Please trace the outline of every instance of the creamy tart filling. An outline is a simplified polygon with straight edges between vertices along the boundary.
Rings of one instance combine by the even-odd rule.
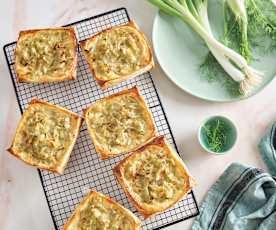
[[[99,196],[93,196],[80,212],[80,217],[75,229],[82,230],[100,229],[121,230],[131,230],[134,223],[131,220],[127,215],[114,204],[110,202],[103,197]]]
[[[109,152],[120,153],[127,149],[134,149],[144,143],[152,136],[152,132],[149,132],[150,127],[149,126],[150,114],[147,113],[141,102],[130,93],[114,97],[109,100],[104,100],[91,106],[87,115],[88,121],[88,125],[94,132],[96,141],[98,142],[100,146]]]
[[[42,31],[32,32],[29,34],[22,35],[17,44],[16,53],[16,61],[17,67],[20,71],[20,74],[24,75],[27,79],[38,80],[46,75],[48,78],[55,77],[62,77],[71,70],[75,55],[75,42],[71,32],[67,30],[40,30]]]
[[[74,139],[74,133],[72,133],[73,126],[72,123],[72,118],[70,115],[56,109],[52,109],[45,105],[39,104],[35,104],[28,108],[28,111],[24,113],[20,128],[16,134],[14,146],[14,150],[19,153],[23,160],[32,162],[36,164],[44,164],[50,167],[55,167],[63,157],[66,152]]]
[[[102,80],[110,80],[119,77],[127,76],[139,70],[144,67],[148,65],[148,57],[150,56],[150,52],[143,38],[138,31],[131,27],[123,26],[106,31],[95,37],[96,40],[87,44],[85,48],[90,58],[93,68]]]
[[[159,146],[150,145],[141,152],[133,155],[124,165],[123,170],[126,182],[128,186],[135,195],[135,198],[139,200],[140,203],[151,205],[160,204],[168,202],[174,198],[179,196],[183,190],[185,186],[185,179],[183,176],[183,169],[176,165],[176,160],[172,157],[166,152],[167,150]]]

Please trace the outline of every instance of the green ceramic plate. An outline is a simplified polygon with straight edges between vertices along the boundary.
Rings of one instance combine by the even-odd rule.
[[[161,67],[168,77],[179,87],[189,93],[200,98],[213,101],[226,102],[240,100],[245,98],[231,92],[224,83],[215,81],[210,82],[201,75],[199,71],[199,67],[208,52],[202,41],[188,26],[178,19],[160,12],[158,12],[155,18],[153,29],[153,43],[155,54]],[[258,61],[253,61],[252,66],[264,72],[265,74],[262,84],[253,91],[249,96],[251,96],[257,93],[265,87],[273,79],[276,74],[276,52],[275,52],[263,57],[257,57]],[[209,3],[209,12],[210,22],[214,32],[217,36],[221,36],[223,27],[222,22],[221,5],[218,0],[211,0]]]

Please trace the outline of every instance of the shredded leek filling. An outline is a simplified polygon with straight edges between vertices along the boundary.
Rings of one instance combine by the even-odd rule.
[[[132,229],[133,224],[132,223],[124,212],[118,209],[115,205],[101,197],[95,195],[81,211],[77,229],[82,230],[100,229],[117,230],[128,230]]]
[[[29,34],[23,36],[19,39],[16,51],[16,55],[18,59],[18,66],[21,70],[28,78],[36,80],[44,76],[51,77],[51,76],[55,77],[59,76],[62,77],[70,68],[74,60],[74,43],[72,39],[71,35],[69,31],[42,31],[44,30]]]
[[[138,154],[134,155],[134,157],[125,164],[124,170],[125,180],[127,181],[128,185],[136,195],[139,198],[140,202],[152,205],[169,201],[176,196],[182,191],[185,185],[185,181],[183,177],[183,172],[177,167],[174,159],[168,155],[162,147],[156,146],[149,146],[142,152]]]
[[[30,160],[36,163],[43,163],[49,166],[55,166],[64,155],[73,140],[73,134],[69,131],[71,131],[71,116],[56,110],[52,110],[45,106],[39,105],[34,105],[29,108],[27,113],[24,114],[23,120],[23,124],[16,134],[15,148],[21,155],[24,160]]]
[[[103,80],[109,80],[115,78],[119,76],[127,76],[133,73],[146,66],[148,62],[149,51],[146,45],[145,47],[145,42],[138,33],[138,32],[131,28],[127,27],[121,27],[119,28],[115,28],[109,31],[104,32],[97,37],[95,42],[93,42],[86,47],[88,54],[93,61],[92,64],[97,73],[100,75]]]
[[[147,130],[149,130],[148,123],[149,115],[143,111],[144,109],[139,101],[135,97],[130,94],[126,94],[115,97],[110,100],[106,101],[102,101],[93,105],[88,113],[88,124],[90,128],[94,130],[96,141],[105,149],[112,152],[119,153],[124,152],[125,149],[133,149],[140,146],[143,143],[149,139],[152,134]]]

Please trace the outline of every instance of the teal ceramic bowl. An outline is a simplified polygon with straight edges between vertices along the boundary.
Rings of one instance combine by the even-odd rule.
[[[233,122],[227,118],[222,116],[212,116],[203,121],[199,128],[198,133],[198,138],[199,142],[203,149],[209,153],[219,155],[224,154],[228,152],[232,149],[236,142],[237,138],[237,130]],[[206,128],[207,126],[211,126],[217,124],[218,119],[224,127],[225,141],[225,142],[221,148],[221,150],[217,152],[214,151],[213,152],[208,143],[208,140]]]

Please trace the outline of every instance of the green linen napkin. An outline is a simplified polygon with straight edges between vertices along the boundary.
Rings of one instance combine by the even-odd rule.
[[[206,197],[200,209],[200,215],[196,218],[191,230],[253,230],[257,229],[262,230],[276,230],[276,182],[271,175],[259,169],[243,165],[238,163],[232,163],[208,192]]]
[[[259,145],[260,155],[261,153],[262,158],[266,165],[270,173],[275,177],[276,177],[276,123],[272,125],[272,126],[261,140],[260,144]],[[275,228],[276,230],[276,225]]]

